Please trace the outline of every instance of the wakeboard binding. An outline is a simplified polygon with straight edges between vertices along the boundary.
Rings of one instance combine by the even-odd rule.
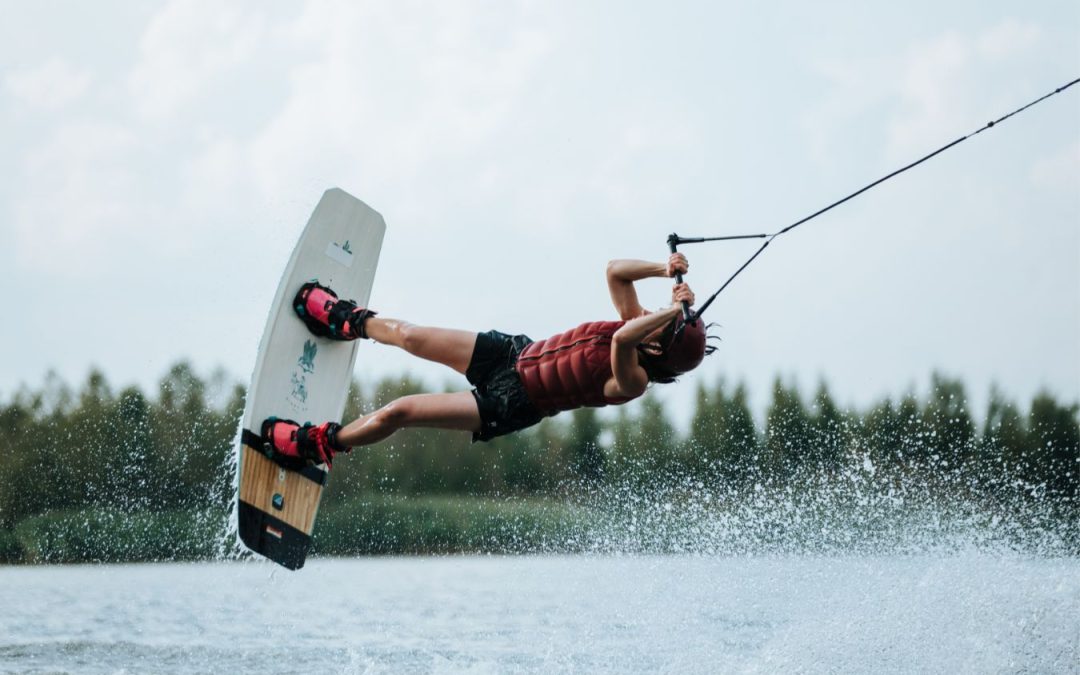
[[[314,281],[303,284],[294,299],[293,306],[296,313],[314,335],[340,341],[349,341],[367,337],[364,327],[365,320],[377,313],[373,311],[359,306],[353,301],[340,299],[333,290]]]
[[[307,423],[301,425],[293,420],[270,417],[263,422],[261,428],[264,455],[285,468],[297,470],[306,466],[325,464],[330,468],[335,454],[351,452],[350,448],[339,443],[336,436],[342,425],[332,422],[327,422],[317,426]]]

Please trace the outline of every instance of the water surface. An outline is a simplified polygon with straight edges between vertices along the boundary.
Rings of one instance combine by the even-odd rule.
[[[1080,561],[977,554],[941,556],[841,557],[700,557],[491,556],[314,560],[296,574],[256,562],[0,568],[0,672],[160,673],[281,673],[304,672],[378,673],[595,672],[743,673],[796,672],[1078,672],[1080,661]]]

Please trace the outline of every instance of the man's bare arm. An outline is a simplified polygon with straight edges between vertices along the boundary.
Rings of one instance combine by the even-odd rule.
[[[646,311],[641,305],[634,287],[634,282],[645,278],[656,277],[674,277],[676,272],[685,274],[688,270],[688,263],[681,253],[671,255],[666,264],[627,259],[613,260],[608,263],[606,275],[610,294],[614,305],[621,319],[630,320],[642,316]]]
[[[644,315],[629,321],[612,335],[612,347],[611,354],[613,378],[605,384],[605,394],[614,397],[636,397],[644,393],[648,383],[648,375],[638,362],[637,346],[649,335],[675,318],[681,310],[681,305],[674,305],[666,309]]]

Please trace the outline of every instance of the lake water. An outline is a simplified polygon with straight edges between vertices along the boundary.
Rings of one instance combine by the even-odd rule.
[[[1080,673],[1080,560],[993,556],[984,552],[943,556],[840,557],[707,557],[489,556],[315,560],[295,574],[260,562],[0,568],[0,672],[157,673],[485,673],[489,672],[734,673],[812,672]]]

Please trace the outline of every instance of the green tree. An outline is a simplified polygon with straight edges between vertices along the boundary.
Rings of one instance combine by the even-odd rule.
[[[691,455],[689,465],[694,474],[708,483],[724,483],[728,485],[741,486],[747,483],[758,460],[757,429],[748,405],[746,387],[740,382],[729,396],[725,384],[721,379],[712,390],[699,385],[695,413],[691,423],[690,436],[687,444]]]
[[[725,433],[722,441],[724,450],[722,463],[725,478],[740,487],[748,486],[755,476],[759,462],[760,451],[757,428],[749,407],[747,391],[743,383],[739,383],[725,405],[724,425]]]
[[[0,529],[12,528],[23,516],[34,513],[35,506],[33,496],[36,491],[29,488],[27,477],[32,475],[27,469],[28,460],[31,455],[29,444],[39,433],[30,407],[21,403],[17,399],[9,405],[0,407],[0,435],[7,440],[7,452],[0,452],[0,501]]]
[[[924,422],[930,431],[929,443],[934,453],[938,455],[940,467],[951,469],[956,469],[966,464],[971,458],[973,454],[974,424],[968,411],[966,397],[962,383],[958,380],[948,378],[935,372],[932,376],[930,397],[923,411]]]
[[[1080,477],[1080,423],[1078,419],[1079,406],[1075,403],[1067,406],[1059,405],[1051,395],[1041,391],[1032,401],[1029,424],[1033,450],[1025,467],[1029,481],[1045,484],[1049,496],[1056,498],[1075,498],[1079,495]]]
[[[838,470],[845,460],[848,443],[848,426],[843,415],[837,407],[828,391],[826,384],[822,381],[814,398],[814,407],[810,422],[810,440],[808,450],[808,461],[815,466],[831,471]]]
[[[517,493],[536,493],[550,488],[555,481],[556,468],[561,462],[566,453],[563,447],[563,434],[560,423],[556,419],[548,418],[526,432],[501,438],[501,467],[502,481],[508,489]]]
[[[809,416],[796,387],[787,388],[778,377],[774,384],[774,396],[766,416],[765,444],[767,452],[765,473],[777,477],[789,477],[806,463],[807,453],[811,440]]]
[[[914,394],[909,392],[900,401],[897,408],[897,421],[899,425],[902,449],[900,456],[904,470],[908,472],[920,469],[929,471],[928,467],[931,462],[932,448],[930,442],[930,430],[924,421],[918,401]]]
[[[667,418],[663,406],[656,395],[650,392],[643,397],[635,440],[639,451],[639,482],[650,484],[657,480],[664,481],[673,479],[682,469],[679,453],[680,445],[673,426]]]
[[[224,456],[230,449],[214,444],[213,421],[207,414],[209,409],[206,393],[206,384],[197,374],[189,362],[181,361],[172,366],[160,383],[158,401],[151,413],[154,463],[156,482],[156,508],[183,507],[206,504],[211,495],[211,487],[221,470]]]
[[[600,444],[600,437],[603,430],[596,409],[592,408],[583,408],[574,411],[571,415],[569,435],[567,445],[570,458],[570,467],[574,476],[588,484],[598,484],[605,476],[605,456]]]
[[[688,468],[698,477],[710,483],[720,478],[724,471],[727,447],[725,441],[726,432],[725,423],[727,403],[724,392],[724,384],[722,380],[717,382],[715,388],[709,390],[704,383],[698,383],[694,412],[691,422],[686,451]]]
[[[612,478],[617,482],[629,482],[642,486],[652,486],[671,479],[680,467],[679,441],[671,424],[667,419],[662,406],[655,394],[650,390],[636,405],[637,413],[632,415],[627,407],[619,408],[613,428],[612,466]]]
[[[1024,419],[1014,403],[1006,399],[998,387],[993,385],[990,393],[987,413],[979,445],[979,463],[983,472],[988,476],[997,477],[1005,477],[1017,473],[1026,460],[1030,443]]]
[[[104,375],[95,368],[89,374],[86,382],[78,394],[77,403],[65,420],[65,425],[73,431],[66,446],[66,458],[62,465],[57,467],[61,482],[69,486],[65,499],[64,508],[76,508],[91,504],[108,504],[111,500],[114,484],[111,479],[118,466],[113,460],[115,440],[111,424],[114,401],[113,395]]]
[[[887,472],[895,473],[903,464],[904,440],[903,424],[901,408],[894,408],[892,401],[885,399],[873,407],[862,419],[859,435],[860,439],[860,451],[868,453],[874,466]],[[909,408],[907,414],[914,415],[916,409]]]
[[[153,505],[150,487],[154,483],[153,464],[149,459],[153,448],[153,440],[151,416],[151,404],[137,388],[129,387],[120,392],[110,425],[116,433],[112,435],[109,468],[111,474],[119,479],[114,485],[112,492],[114,504],[127,508],[146,509]]]
[[[620,406],[617,410],[615,419],[612,425],[612,442],[610,452],[610,461],[606,462],[611,468],[610,475],[615,482],[625,482],[633,478],[638,455],[635,436],[636,419],[630,413],[629,406]]]

